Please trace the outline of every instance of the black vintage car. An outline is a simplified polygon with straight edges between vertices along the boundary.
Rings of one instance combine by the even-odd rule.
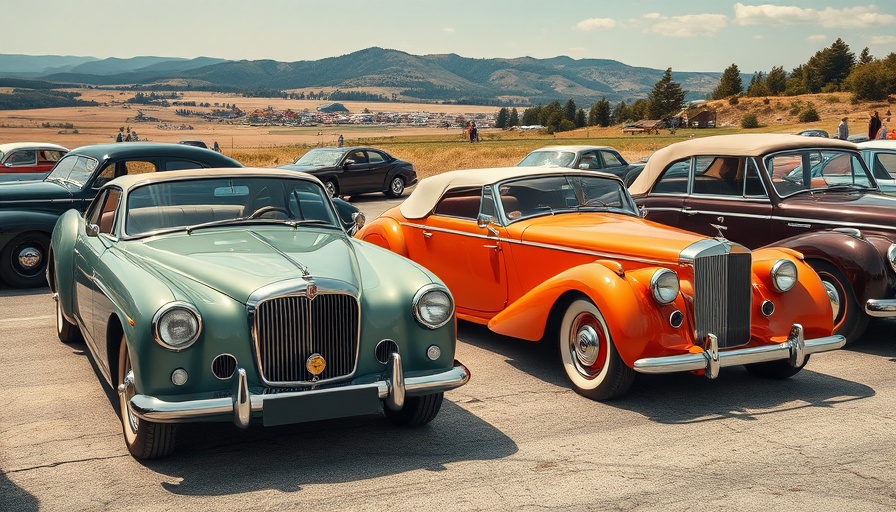
[[[310,173],[318,177],[324,184],[331,196],[350,196],[364,193],[381,192],[390,197],[400,197],[406,188],[417,183],[417,177],[413,164],[396,158],[381,150],[368,147],[345,147],[343,148],[315,148],[305,154],[292,164],[284,165],[279,168]]]
[[[90,145],[75,149],[59,160],[50,173],[41,180],[0,183],[0,279],[12,287],[27,288],[47,285],[44,275],[50,236],[59,215],[72,208],[84,211],[101,186],[115,177],[130,174],[160,171],[217,167],[243,167],[239,162],[214,151],[178,144],[144,143]]]

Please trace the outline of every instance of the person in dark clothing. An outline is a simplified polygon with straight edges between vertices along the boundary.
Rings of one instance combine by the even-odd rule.
[[[879,116],[878,111],[874,111],[870,117],[869,124],[869,134],[868,136],[870,140],[876,139],[878,133],[881,127],[881,120]]]

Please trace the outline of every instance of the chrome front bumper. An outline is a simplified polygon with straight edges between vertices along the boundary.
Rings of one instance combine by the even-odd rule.
[[[346,397],[373,396],[374,392],[383,403],[392,410],[401,410],[406,396],[418,396],[447,391],[465,385],[470,377],[469,369],[455,359],[452,370],[431,375],[405,378],[400,356],[393,352],[387,379],[369,383],[330,388],[270,394],[250,394],[245,369],[237,368],[231,380],[233,396],[180,402],[165,401],[151,396],[136,394],[130,400],[131,409],[141,419],[158,423],[174,423],[199,420],[230,415],[236,425],[242,428],[248,427],[253,414],[264,414],[266,402],[275,400],[280,402],[292,400],[294,404],[304,404],[311,398],[316,406],[325,405],[336,414],[327,414],[314,411],[316,415],[305,421],[351,416],[339,410],[340,401]],[[363,407],[371,409],[368,402]]]
[[[865,305],[865,311],[869,316],[883,318],[896,317],[896,299],[869,299]]]
[[[804,339],[803,330],[801,324],[794,324],[786,342],[778,344],[719,351],[717,337],[711,334],[707,336],[707,348],[701,353],[638,359],[634,364],[634,370],[643,373],[665,373],[704,370],[707,377],[712,379],[718,376],[720,368],[724,367],[781,360],[788,360],[793,367],[803,366],[806,357],[810,354],[834,350],[842,348],[846,341],[842,335],[835,335],[807,340]]]

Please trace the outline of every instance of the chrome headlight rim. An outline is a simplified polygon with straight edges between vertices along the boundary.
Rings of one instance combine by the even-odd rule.
[[[440,328],[450,322],[454,316],[454,307],[453,298],[448,290],[443,286],[434,283],[430,283],[420,288],[415,295],[412,302],[412,311],[415,319],[419,324],[428,329],[433,330]],[[448,300],[447,313],[443,321],[437,322],[428,322],[421,312],[421,307],[424,300],[430,293],[442,293]]]
[[[152,321],[152,329],[154,340],[160,345],[168,350],[177,351],[181,351],[193,345],[199,337],[202,331],[203,326],[201,316],[197,308],[193,305],[184,301],[174,301],[166,304],[159,308],[154,315]],[[186,341],[180,344],[173,344],[168,342],[163,339],[160,329],[160,324],[165,316],[176,310],[184,310],[190,313],[194,317],[196,324],[196,329],[192,336]]]
[[[770,279],[776,291],[783,293],[789,291],[795,286],[798,281],[798,271],[796,265],[793,261],[786,259],[780,259],[772,267],[770,271]],[[792,278],[787,276],[786,273],[788,270],[792,270]],[[789,286],[787,283],[787,279],[793,279],[789,282]]]
[[[663,305],[671,303],[676,299],[680,291],[680,285],[677,273],[670,269],[666,268],[661,268],[654,272],[651,278],[649,286],[653,297],[656,302]],[[674,288],[670,285],[674,282]]]
[[[887,259],[890,266],[893,271],[896,272],[896,243],[890,245],[887,251]]]

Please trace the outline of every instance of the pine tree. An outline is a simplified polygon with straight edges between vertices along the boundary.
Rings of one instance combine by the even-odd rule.
[[[501,108],[498,112],[495,122],[495,127],[503,129],[507,127],[508,123],[509,113],[507,108]]]
[[[563,119],[573,122],[575,122],[577,108],[574,101],[570,98],[565,105],[563,112]]]
[[[782,94],[786,88],[787,77],[783,67],[779,66],[780,67],[773,67],[766,77],[765,84],[769,91],[769,94],[777,96]]]
[[[515,107],[511,109],[508,121],[508,126],[512,127],[520,125],[519,119],[519,115],[517,110]]]
[[[874,59],[870,52],[869,48],[865,47],[862,51],[859,58],[858,64],[866,64],[872,62]]]
[[[724,70],[717,88],[711,94],[712,99],[723,99],[743,93],[743,87],[739,69],[735,63]]]
[[[678,114],[684,104],[686,93],[678,83],[672,81],[672,69],[668,68],[661,79],[656,83],[647,100],[647,114],[650,119],[664,119]],[[639,103],[636,101],[633,107]]]

